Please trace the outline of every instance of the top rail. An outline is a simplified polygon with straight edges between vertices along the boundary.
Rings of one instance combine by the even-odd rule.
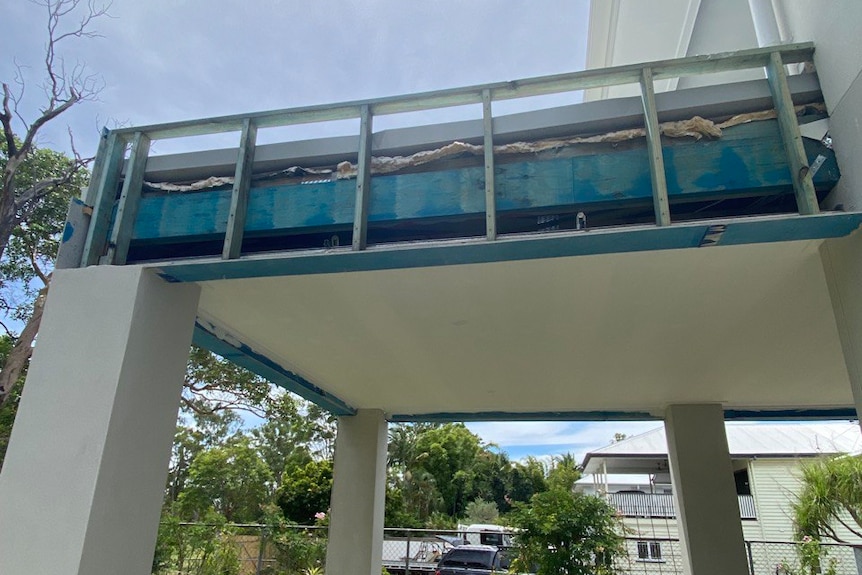
[[[273,127],[358,118],[365,106],[376,116],[473,104],[483,104],[483,94],[487,92],[491,101],[497,101],[639,82],[644,69],[650,69],[654,80],[769,66],[773,53],[780,53],[782,63],[787,64],[811,61],[814,53],[814,44],[809,42],[642,63],[574,72],[419,93],[345,102],[223,116],[160,124],[116,129],[111,131],[128,140],[136,133],[143,133],[152,140],[211,134],[242,130],[244,120],[250,120],[259,128]]]

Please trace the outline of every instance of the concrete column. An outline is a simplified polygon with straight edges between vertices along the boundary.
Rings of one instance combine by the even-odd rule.
[[[740,514],[725,430],[722,407],[718,404],[699,404],[695,405],[672,405],[667,408],[665,420],[671,474],[681,541],[683,545],[685,572],[689,575],[741,575],[748,572]]]
[[[166,283],[151,272],[134,266],[116,268],[105,266],[55,271],[36,346],[0,480],[0,573],[54,575],[149,575],[182,385],[200,289],[195,285]]]
[[[339,417],[336,440],[330,522],[325,573],[367,575],[379,575],[381,570],[384,523],[387,447],[387,423],[381,410],[359,410],[356,415]]]
[[[858,418],[862,413],[862,231],[858,230],[850,236],[826,241],[821,245],[820,253],[844,357]]]

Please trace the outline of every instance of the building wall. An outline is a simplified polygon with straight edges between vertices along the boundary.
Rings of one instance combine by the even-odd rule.
[[[792,505],[794,498],[800,487],[799,474],[800,461],[796,459],[760,459],[749,462],[749,476],[758,516],[757,529],[751,529],[753,536],[746,539],[778,541],[793,541],[793,528]]]
[[[785,42],[813,41],[816,45],[815,61],[822,89],[831,118],[831,131],[842,176],[840,183],[828,200],[828,207],[833,207],[841,203],[846,211],[862,211],[862,166],[858,159],[862,146],[862,80],[859,75],[862,70],[862,36],[859,32],[859,25],[862,21],[862,3],[857,0],[832,0],[825,2],[814,0],[776,0],[776,6]]]

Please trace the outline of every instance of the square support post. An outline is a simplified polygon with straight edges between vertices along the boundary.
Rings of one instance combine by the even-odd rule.
[[[722,406],[718,404],[699,404],[695,405],[670,405],[666,410],[665,423],[669,453],[669,460],[681,542],[684,550],[684,567],[686,575],[722,575],[748,573],[748,568],[739,508],[727,442]]]
[[[387,423],[382,410],[358,410],[356,416],[339,416],[336,441],[329,535],[326,559],[326,573],[366,575],[379,575],[381,571],[384,523],[387,447]]]
[[[98,267],[56,270],[0,480],[0,573],[52,575],[146,575],[150,573],[182,385],[200,292],[196,285],[168,283],[142,267]]]

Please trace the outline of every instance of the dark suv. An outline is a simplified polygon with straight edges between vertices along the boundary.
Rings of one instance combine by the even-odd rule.
[[[454,548],[447,552],[438,563],[436,575],[487,575],[493,573],[504,573],[508,572],[512,554],[506,550],[501,550],[496,547],[485,545],[463,545]]]

